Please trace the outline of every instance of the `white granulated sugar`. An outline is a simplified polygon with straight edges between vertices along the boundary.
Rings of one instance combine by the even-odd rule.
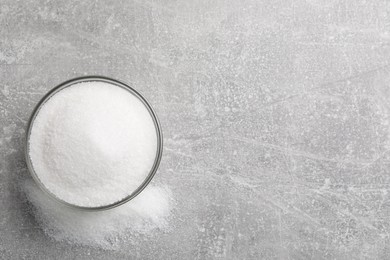
[[[72,204],[88,207],[95,207],[111,204],[121,200],[132,193],[145,179],[152,167],[156,156],[157,146],[157,137],[156,130],[152,117],[143,103],[135,96],[123,88],[104,82],[91,81],[72,85],[56,93],[42,106],[33,123],[29,145],[29,155],[34,169],[39,179],[50,192],[60,199]]]
[[[37,221],[47,235],[58,241],[63,241],[75,244],[84,245],[113,250],[118,249],[122,243],[135,239],[140,235],[148,236],[155,233],[152,231],[163,230],[167,230],[173,201],[171,193],[169,189],[165,187],[157,187],[149,185],[142,193],[132,200],[118,207],[104,211],[83,211],[68,207],[50,198],[31,180],[27,180],[24,185],[24,189],[28,199],[33,204],[34,214]]]

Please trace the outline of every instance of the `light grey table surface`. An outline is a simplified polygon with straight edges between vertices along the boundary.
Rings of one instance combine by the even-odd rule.
[[[0,259],[304,259],[390,259],[390,1],[320,0],[223,0],[51,1],[0,1]],[[159,115],[165,134],[164,157],[154,182],[170,186],[176,201],[170,232],[155,231],[153,235],[122,247],[117,251],[107,251],[53,241],[42,232],[30,212],[30,207],[20,190],[20,183],[27,175],[23,149],[27,121],[34,106],[43,95],[54,86],[70,78],[89,74],[109,76],[130,83],[150,100]]]

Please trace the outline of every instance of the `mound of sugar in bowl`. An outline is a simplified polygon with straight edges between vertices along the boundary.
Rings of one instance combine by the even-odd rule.
[[[28,155],[36,178],[45,190],[64,202],[81,207],[100,207],[117,203],[130,195],[143,183],[150,172],[156,159],[158,147],[158,134],[156,125],[150,112],[141,99],[126,89],[116,85],[101,81],[87,81],[68,86],[58,91],[43,103],[32,121],[28,146]]]

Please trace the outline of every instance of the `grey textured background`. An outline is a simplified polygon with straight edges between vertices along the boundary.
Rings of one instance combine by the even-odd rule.
[[[390,1],[338,0],[223,0],[49,1],[0,1],[0,259],[114,259],[134,258],[153,259],[352,259],[386,259],[390,258],[390,25]],[[52,87],[67,79],[88,74],[99,74],[129,82],[150,100],[159,115],[165,134],[164,157],[155,181],[170,185],[177,202],[170,232],[155,232],[152,237],[140,238],[116,251],[107,251],[56,242],[46,237],[36,224],[19,189],[21,180],[27,175],[23,154],[24,134],[28,117],[37,101]]]

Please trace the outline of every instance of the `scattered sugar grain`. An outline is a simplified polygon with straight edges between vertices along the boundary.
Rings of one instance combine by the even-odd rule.
[[[26,194],[33,207],[33,213],[38,223],[47,235],[58,241],[64,241],[69,243],[113,250],[117,249],[123,241],[131,239],[140,235],[152,235],[153,231],[169,229],[169,224],[173,202],[171,191],[166,187],[158,187],[149,185],[143,192],[130,202],[115,208],[104,211],[83,211],[68,207],[50,198],[31,180],[25,180],[24,189]]]

